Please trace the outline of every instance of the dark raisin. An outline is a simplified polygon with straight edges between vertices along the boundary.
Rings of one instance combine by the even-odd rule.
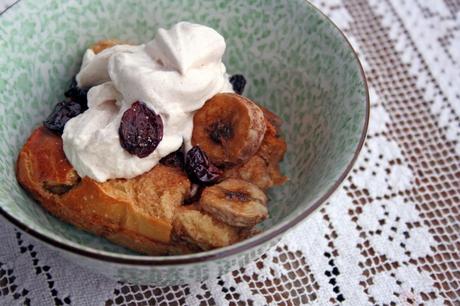
[[[147,107],[146,103],[135,101],[128,110],[125,111],[121,119],[119,130],[120,143],[123,148],[130,153],[142,158],[146,157],[154,151],[162,139],[163,135],[163,125],[161,117]]]
[[[205,152],[202,151],[198,146],[194,146],[191,150],[188,151],[186,157],[185,170],[189,177],[191,181],[197,184],[206,185],[211,185],[219,180],[222,175],[222,171],[211,163],[208,158]]]
[[[65,100],[57,103],[52,112],[43,123],[45,127],[52,131],[57,133],[62,134],[64,127],[68,120],[78,115],[82,112],[82,108],[80,104],[74,101],[70,100]]]
[[[184,167],[184,154],[181,149],[171,153],[164,157],[160,160],[160,163],[166,166],[175,167],[183,169]]]
[[[244,76],[240,74],[234,74],[236,75],[232,75],[229,80],[232,85],[233,89],[237,94],[242,95],[242,94],[244,91],[246,84],[246,80]]]
[[[75,77],[72,80],[70,85],[67,91],[64,93],[65,97],[69,98],[69,99],[79,103],[82,107],[82,111],[84,111],[88,108],[87,103],[87,94],[88,90],[78,87]]]

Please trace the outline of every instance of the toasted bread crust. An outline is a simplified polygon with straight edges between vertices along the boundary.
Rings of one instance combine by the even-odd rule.
[[[115,180],[110,182],[100,183],[86,177],[80,180],[74,169],[67,160],[63,151],[61,137],[49,132],[45,127],[38,127],[31,135],[21,151],[17,163],[17,180],[44,208],[57,217],[82,229],[105,237],[114,242],[140,252],[155,255],[189,253],[190,249],[181,245],[171,245],[172,217],[156,216],[150,212],[147,206],[158,204],[152,200],[162,201],[170,200],[170,206],[179,206],[190,190],[190,183],[186,175],[176,169],[160,165],[148,172],[134,179],[128,180]],[[50,181],[71,186],[69,190],[62,194],[56,194],[45,188],[44,182]],[[150,197],[135,189],[141,184],[147,184],[150,180]],[[168,177],[166,184],[161,182],[161,178]],[[154,211],[162,213],[160,208]],[[137,201],[139,197],[143,202]]]

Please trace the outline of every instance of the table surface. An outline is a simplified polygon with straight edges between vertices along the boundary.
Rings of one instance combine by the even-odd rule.
[[[276,247],[247,267],[202,283],[171,287],[135,286],[119,283],[91,273],[66,261],[47,248],[37,243],[4,221],[0,220],[0,305],[7,305],[179,305],[233,305],[238,302],[257,305],[275,304],[296,305],[310,303],[320,305],[338,304],[349,305],[460,305],[460,86],[460,0],[313,0],[314,4],[330,16],[345,33],[361,58],[369,83],[371,100],[371,119],[368,138],[361,155],[351,174],[342,187],[321,210],[287,235]],[[13,0],[0,0],[0,11],[4,10]]]

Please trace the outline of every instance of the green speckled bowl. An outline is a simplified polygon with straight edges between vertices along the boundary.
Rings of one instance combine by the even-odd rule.
[[[356,55],[339,30],[323,15],[307,2],[300,0],[268,1],[264,0],[208,0],[158,1],[144,0],[92,0],[70,1],[46,0],[22,0],[0,16],[0,205],[2,215],[9,221],[77,263],[115,278],[136,283],[174,284],[198,281],[224,273],[247,263],[263,253],[280,239],[281,235],[311,214],[331,195],[348,173],[364,141],[369,113],[368,95],[364,76]],[[237,244],[221,249],[184,256],[159,257],[134,254],[101,238],[88,234],[58,220],[47,213],[18,186],[15,177],[15,163],[18,152],[30,133],[46,116],[61,97],[65,86],[78,69],[83,52],[88,45],[102,38],[118,38],[132,42],[143,42],[151,39],[158,27],[169,27],[182,19],[211,26],[223,34],[227,42],[225,62],[230,73],[243,73],[249,81],[246,93],[249,97],[267,106],[284,119],[284,134],[288,144],[288,152],[283,167],[290,180],[286,185],[270,193],[270,219],[263,224],[264,232]]]

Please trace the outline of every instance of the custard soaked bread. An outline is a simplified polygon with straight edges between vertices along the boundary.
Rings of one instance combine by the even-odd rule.
[[[20,153],[17,164],[17,177],[20,184],[50,212],[54,215],[83,229],[105,237],[114,242],[143,253],[152,254],[169,254],[186,253],[197,250],[200,246],[217,247],[236,242],[240,239],[238,230],[227,226],[212,226],[216,221],[210,214],[203,217],[209,224],[198,221],[195,229],[189,225],[186,230],[206,239],[196,240],[197,246],[189,243],[175,242],[171,240],[173,225],[177,207],[181,206],[190,189],[190,182],[184,172],[177,168],[158,165],[148,172],[133,179],[118,179],[100,183],[88,178],[80,179],[66,159],[63,151],[61,138],[41,126],[35,130]],[[183,216],[178,212],[179,224]],[[197,216],[201,216],[200,211],[196,208]],[[230,235],[231,239],[221,239]]]
[[[19,154],[17,165],[17,180],[44,208],[57,217],[82,229],[104,237],[116,243],[142,253],[154,255],[191,253],[226,246],[247,238],[254,230],[254,226],[268,217],[267,200],[264,190],[274,185],[283,183],[285,179],[279,171],[278,163],[283,158],[286,148],[285,142],[278,136],[276,115],[263,111],[247,99],[233,94],[217,95],[207,102],[207,106],[197,112],[198,118],[204,117],[201,111],[211,115],[207,130],[199,127],[205,123],[196,123],[194,131],[199,130],[202,135],[193,139],[198,140],[209,137],[207,145],[215,147],[203,146],[203,150],[215,150],[214,161],[222,161],[217,181],[202,186],[201,197],[194,195],[194,204],[186,205],[190,201],[192,184],[183,167],[184,162],[159,164],[149,171],[131,179],[113,179],[100,183],[88,177],[80,178],[65,156],[61,137],[42,126],[34,130]],[[242,118],[255,133],[249,135],[238,127],[238,117],[232,111],[247,113]],[[220,110],[222,98],[228,105],[220,120],[216,115],[215,107]],[[233,138],[233,132],[243,136],[243,142]],[[232,156],[233,151],[242,152],[237,159]],[[229,142],[238,148],[228,148]]]
[[[183,172],[178,169],[161,165],[155,167],[150,171],[133,179],[110,180],[104,183],[99,183],[86,177],[82,179],[75,179],[76,173],[66,159],[63,151],[61,138],[41,126],[35,130],[23,148],[19,156],[17,164],[17,177],[20,184],[49,211],[56,216],[81,228],[107,238],[135,250],[152,254],[177,253],[187,252],[187,249],[169,245],[171,233],[174,208],[181,205],[190,188],[190,182]],[[55,188],[66,188],[66,192],[55,193]],[[145,250],[145,241],[155,246]]]

